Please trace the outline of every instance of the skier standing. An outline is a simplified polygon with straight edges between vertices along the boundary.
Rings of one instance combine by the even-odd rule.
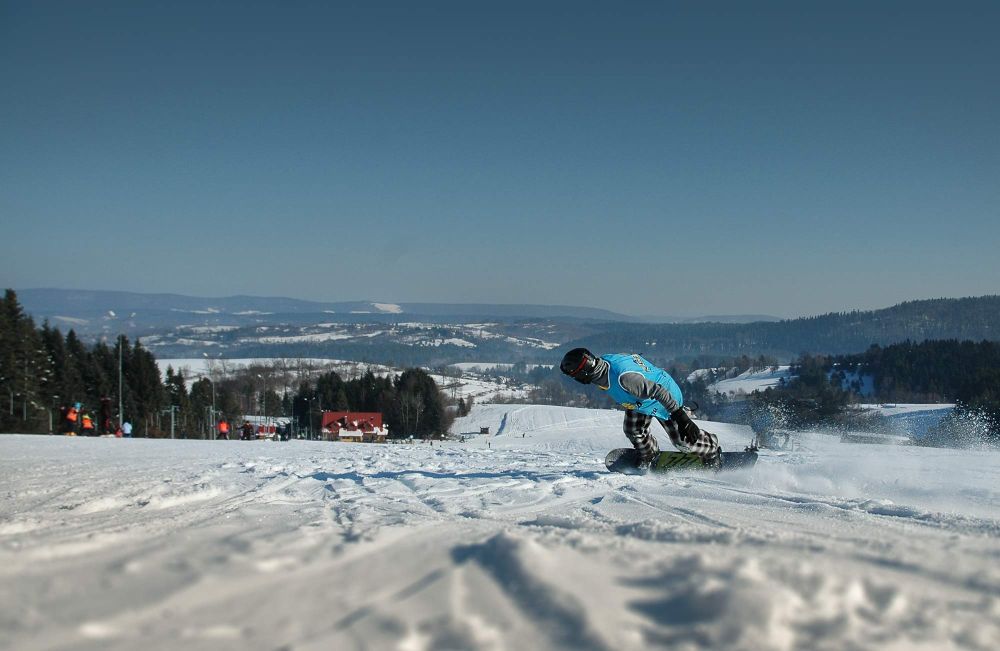
[[[65,414],[63,427],[65,435],[72,436],[76,436],[77,425],[79,417],[80,403],[75,403],[67,409]]]
[[[96,436],[97,434],[92,416],[88,412],[84,412],[81,417],[81,434],[84,436]]]
[[[609,354],[598,357],[585,348],[577,348],[566,353],[559,367],[563,373],[584,384],[594,384],[625,409],[624,432],[638,453],[640,468],[648,468],[659,452],[658,442],[648,429],[655,417],[666,431],[673,445],[683,452],[690,452],[701,456],[707,465],[718,466],[721,456],[721,450],[716,436],[699,428],[691,419],[683,406],[683,397],[679,386],[667,372],[655,366],[637,354]]]

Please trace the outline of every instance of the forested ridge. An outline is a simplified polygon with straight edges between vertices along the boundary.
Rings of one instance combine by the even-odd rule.
[[[838,355],[864,352],[873,344],[884,346],[905,341],[942,340],[1000,341],[1000,295],[956,299],[937,299],[905,302],[889,308],[871,311],[853,311],[779,321],[742,324],[712,323],[655,325],[624,323],[566,344],[567,349],[580,345],[599,351],[642,351],[648,358],[662,362],[707,355],[740,356],[768,355],[783,361],[791,361],[803,354],[827,354]]]
[[[872,376],[876,395],[879,400],[895,402],[920,402],[951,401],[973,406],[986,407],[1000,414],[1000,343],[989,341],[936,340],[938,341],[906,342],[885,347],[875,346],[860,354],[830,358],[831,370],[837,373],[863,374]]]

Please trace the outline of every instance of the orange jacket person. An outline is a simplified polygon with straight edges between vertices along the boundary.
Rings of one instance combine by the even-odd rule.
[[[95,433],[94,423],[92,418],[89,413],[83,413],[81,420],[81,431],[83,435],[88,436],[93,436]]]
[[[75,436],[79,414],[79,403],[76,403],[67,409],[65,416],[64,429],[66,434],[69,435]]]

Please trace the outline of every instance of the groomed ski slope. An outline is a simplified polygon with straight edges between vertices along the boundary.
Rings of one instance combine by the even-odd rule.
[[[311,442],[202,442],[2,436],[0,444],[0,649],[236,649],[335,650],[738,649],[997,649],[1000,640],[1000,453],[849,444],[821,434],[805,435],[793,453],[763,452],[755,469],[733,473],[633,477],[606,473],[602,459],[609,448],[622,446],[621,413],[541,406],[483,405],[456,423],[453,433],[477,432],[465,442],[384,446]],[[750,433],[743,427],[702,422],[730,449],[742,449]]]

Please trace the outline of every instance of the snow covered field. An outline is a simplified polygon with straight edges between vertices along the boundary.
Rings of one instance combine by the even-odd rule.
[[[379,376],[400,374],[404,370],[382,365],[351,361],[320,358],[249,358],[226,359],[185,358],[156,359],[158,367],[165,378],[168,367],[183,373],[188,387],[202,377],[213,377],[217,379],[233,372],[253,366],[259,366],[287,370],[299,376],[303,375],[317,375],[324,372],[335,371],[344,379],[354,379],[370,371]],[[470,398],[482,402],[497,400],[526,400],[534,386],[485,378],[476,372],[464,372],[458,377],[430,374],[441,390],[453,399]],[[298,377],[285,386],[271,384],[276,391],[295,391]]]
[[[724,379],[710,385],[709,389],[726,395],[747,394],[779,386],[781,382],[790,380],[792,376],[788,365],[772,367],[761,369],[752,369],[744,372],[736,377]],[[689,380],[697,376],[699,372],[697,371],[689,376]]]
[[[738,473],[631,477],[606,473],[602,461],[607,450],[625,444],[617,412],[517,405],[481,405],[453,427],[456,434],[489,426],[495,435],[446,444],[384,445],[307,442],[201,442],[1,436],[0,447],[0,649],[379,649],[420,650],[467,649],[803,649],[997,649],[1000,638],[1000,453],[844,444],[832,437],[806,434],[795,453],[763,453],[756,468]],[[707,423],[729,449],[740,449],[751,435],[742,427]]]
[[[379,375],[384,375],[392,372],[393,368],[382,365],[323,358],[242,358],[228,359],[206,358],[171,358],[157,359],[157,364],[164,377],[168,366],[175,371],[183,371],[188,384],[203,377],[224,376],[232,372],[254,366],[277,368],[300,372],[304,374],[316,371],[324,372],[332,370],[347,378],[358,377],[368,369]]]

